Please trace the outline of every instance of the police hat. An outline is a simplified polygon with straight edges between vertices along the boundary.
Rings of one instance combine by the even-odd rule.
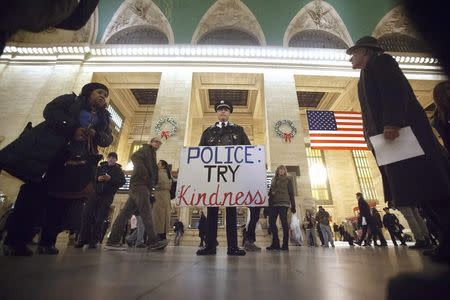
[[[216,113],[219,108],[223,108],[223,107],[227,108],[230,112],[231,114],[233,111],[233,106],[230,102],[223,100],[221,100],[215,104],[215,112],[216,110]]]

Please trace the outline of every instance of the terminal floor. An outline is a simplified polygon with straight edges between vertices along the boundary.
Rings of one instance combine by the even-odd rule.
[[[389,278],[402,272],[442,272],[446,267],[432,263],[416,251],[400,247],[377,248],[351,247],[346,244],[338,242],[336,248],[327,248],[291,247],[290,252],[274,252],[249,253],[244,257],[227,257],[225,248],[219,248],[217,256],[201,257],[194,256],[197,248],[188,246],[176,247],[170,246],[163,252],[150,252],[140,249],[131,249],[123,252],[107,251],[103,249],[91,250],[82,250],[70,248],[62,249],[58,256],[8,257],[0,256],[0,299],[78,299],[159,299],[182,300],[193,299],[272,299],[277,300],[292,299],[313,300],[330,299],[385,299],[386,289]]]

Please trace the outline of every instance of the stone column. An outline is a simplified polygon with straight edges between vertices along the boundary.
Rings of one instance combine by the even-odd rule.
[[[162,140],[163,144],[158,152],[158,158],[166,160],[170,164],[172,164],[174,169],[179,168],[179,157],[180,151],[184,144],[185,135],[187,123],[187,118],[192,86],[192,72],[181,70],[171,70],[162,73],[158,95],[152,119],[151,136],[156,136],[155,130],[155,125],[160,118],[171,116],[175,118],[178,124],[178,127],[174,136]]]
[[[281,164],[289,166],[299,166],[300,170],[300,176],[296,177],[297,181],[297,191],[298,195],[296,199],[298,211],[301,207],[301,215],[303,215],[305,208],[313,208],[315,204],[311,192],[304,138],[296,92],[296,87],[293,73],[284,71],[270,70],[272,71],[264,73],[264,93],[266,106],[267,124],[267,146],[266,150],[268,157],[268,163],[270,170],[275,171],[276,167]],[[297,133],[290,143],[284,141],[281,137],[277,136],[274,130],[274,124],[278,121],[284,119],[291,120],[295,125],[297,129]]]

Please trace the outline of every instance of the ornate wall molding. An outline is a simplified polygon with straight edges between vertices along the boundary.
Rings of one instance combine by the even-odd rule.
[[[9,43],[13,43],[38,44],[45,44],[45,45],[57,43],[59,44],[78,43],[95,43],[96,38],[98,29],[98,9],[96,9],[91,18],[84,27],[77,31],[61,30],[62,29],[50,28],[40,33],[36,33],[25,31],[20,31],[15,34],[9,42]]]
[[[226,28],[240,30],[248,33],[255,37],[259,42],[261,46],[267,45],[265,37],[261,27],[256,18],[247,6],[239,0],[218,0],[215,4],[210,7],[200,21],[192,37],[192,44],[197,44],[200,39],[207,33],[217,29],[222,29]]]
[[[330,33],[340,38],[349,46],[353,45],[353,42],[347,28],[339,15],[331,5],[321,0],[315,0],[304,6],[291,21],[286,30],[283,40],[283,46],[288,47],[290,39],[297,33],[306,30],[322,30]]]
[[[406,15],[403,6],[397,6],[390,11],[380,20],[372,34],[375,38],[379,38],[384,35],[394,33],[400,33],[417,39],[421,39],[421,38]]]
[[[103,44],[112,36],[116,33],[126,28],[141,25],[147,25],[156,29],[164,33],[167,37],[169,41],[169,44],[174,44],[174,34],[169,21],[157,5],[152,0],[125,0],[114,15],[107,27],[101,40]]]

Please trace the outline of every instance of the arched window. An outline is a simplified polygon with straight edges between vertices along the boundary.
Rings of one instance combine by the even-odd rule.
[[[199,39],[198,44],[209,45],[236,45],[255,46],[260,45],[259,41],[253,36],[246,32],[234,29],[220,29],[209,32],[204,35]]]
[[[430,49],[425,42],[421,40],[404,34],[398,33],[389,33],[391,34],[386,34],[382,36],[378,39],[380,44],[385,51],[396,52],[430,52]]]
[[[135,27],[126,28],[116,33],[109,38],[106,42],[106,44],[168,44],[168,39],[166,35],[160,31],[148,26],[133,26]]]
[[[347,44],[341,39],[335,35],[331,33],[321,30],[305,30],[297,33],[290,39],[289,43],[289,47],[317,48],[345,49],[348,48]]]

